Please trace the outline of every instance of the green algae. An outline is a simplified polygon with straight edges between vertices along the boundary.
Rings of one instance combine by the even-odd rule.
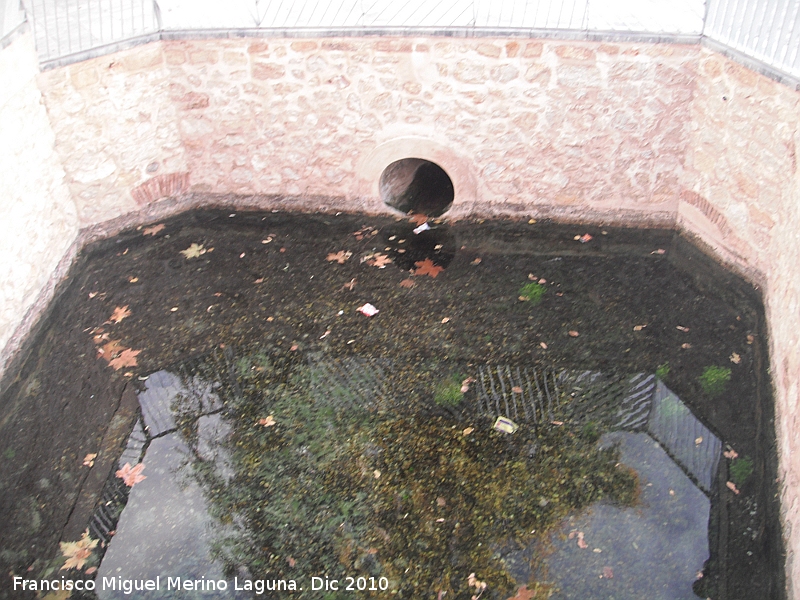
[[[731,369],[726,367],[712,366],[707,366],[699,378],[700,385],[705,393],[713,397],[719,396],[724,390],[731,376]]]
[[[598,430],[573,432],[568,426],[531,427],[523,424],[513,436],[492,430],[491,420],[464,403],[441,410],[432,394],[395,394],[389,402],[349,398],[348,386],[320,376],[317,369],[299,361],[285,363],[257,352],[236,360],[237,383],[217,390],[224,401],[223,417],[231,426],[231,433],[221,444],[230,452],[234,475],[227,478],[199,456],[190,462],[192,475],[201,483],[219,527],[214,550],[230,576],[243,565],[255,577],[309,579],[312,575],[385,577],[398,598],[428,597],[443,591],[451,598],[469,598],[474,592],[467,583],[470,572],[489,585],[484,598],[508,598],[518,585],[504,560],[504,553],[543,541],[567,514],[603,499],[631,506],[637,499],[637,476],[619,463],[616,449],[597,449]],[[436,389],[435,371],[417,373],[395,364],[386,385],[393,390]]]

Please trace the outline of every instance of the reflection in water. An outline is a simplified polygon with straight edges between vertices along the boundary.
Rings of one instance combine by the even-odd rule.
[[[475,373],[473,391],[465,393],[460,415],[508,416],[541,432],[523,447],[525,455],[533,461],[547,461],[548,441],[574,437],[567,428],[576,425],[582,439],[615,453],[618,461],[636,473],[639,492],[634,507],[601,499],[586,509],[580,502],[570,513],[570,502],[545,489],[530,503],[558,518],[545,537],[530,536],[527,550],[515,550],[508,541],[485,539],[492,552],[518,585],[535,582],[556,598],[627,598],[680,599],[693,597],[692,585],[708,556],[709,491],[714,481],[722,443],[654,376],[606,376],[599,373],[502,366],[480,366]],[[133,580],[170,576],[201,579],[249,578],[251,557],[232,562],[231,548],[257,542],[248,510],[225,514],[220,497],[223,489],[240,485],[242,457],[234,458],[232,449],[241,445],[241,425],[225,402],[252,396],[261,407],[273,411],[281,403],[254,384],[265,370],[271,383],[290,382],[293,365],[277,366],[261,354],[234,360],[231,350],[151,375],[139,397],[145,429],[138,424],[119,463],[136,462],[143,453],[147,479],[133,487],[121,516],[100,567],[97,578],[120,576]],[[392,378],[398,369],[391,361],[356,357],[334,360],[312,353],[301,368],[308,401],[329,411],[365,415],[362,425],[381,427],[369,415],[393,409]],[[373,550],[365,548],[366,554],[350,564],[374,576],[393,572],[375,560]],[[368,441],[358,462],[381,454],[381,445]],[[321,454],[305,443],[295,451],[313,456],[340,451],[330,446]],[[108,509],[96,515],[91,529],[96,532],[102,519],[109,531]],[[367,543],[369,535],[356,518],[352,525]],[[101,589],[100,598],[124,597],[121,593]],[[567,438],[551,438],[549,432],[566,432]],[[244,460],[270,460],[267,448],[262,456]],[[453,499],[436,498],[440,509]],[[392,477],[375,469],[371,477]],[[227,597],[244,594],[229,587]],[[356,497],[376,499],[354,489]],[[413,445],[414,437],[397,435]],[[237,538],[254,534],[250,543]],[[118,480],[110,479],[109,486],[119,488]],[[294,471],[291,478],[310,476]],[[307,420],[320,417],[306,412]]]

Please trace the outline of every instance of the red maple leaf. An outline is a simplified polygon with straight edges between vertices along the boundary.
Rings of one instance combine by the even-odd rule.
[[[108,320],[114,323],[118,323],[125,318],[132,314],[130,310],[128,310],[128,304],[123,307],[116,306],[113,313]]]
[[[434,278],[445,268],[435,264],[431,259],[427,258],[424,260],[415,262],[416,269],[412,274],[416,276],[423,275],[428,275]]]
[[[385,268],[386,265],[393,262],[391,258],[386,255],[380,253],[376,253],[371,259],[367,261],[367,264],[381,268]]]

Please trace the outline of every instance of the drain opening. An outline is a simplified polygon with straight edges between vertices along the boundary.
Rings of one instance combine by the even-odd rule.
[[[443,169],[435,163],[420,158],[406,158],[391,163],[383,172],[380,179],[380,195],[385,204],[405,213],[419,213],[431,217],[438,217],[449,209],[454,199],[454,189],[451,179]]]

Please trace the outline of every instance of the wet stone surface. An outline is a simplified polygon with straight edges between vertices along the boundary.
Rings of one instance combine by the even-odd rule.
[[[763,312],[757,293],[671,232],[497,221],[452,223],[357,216],[198,211],[122,234],[86,249],[21,366],[3,380],[0,420],[0,559],[4,580],[0,597],[36,597],[14,589],[10,578],[96,580],[97,590],[71,597],[130,598],[102,583],[162,579],[159,592],[136,592],[138,598],[206,598],[215,591],[166,591],[167,577],[227,582],[223,597],[260,597],[290,597],[269,587],[279,580],[295,584],[291,597],[507,598],[783,598],[782,552],[775,496],[776,460]],[[350,575],[357,591],[312,591],[312,577],[337,578],[345,585]]]

